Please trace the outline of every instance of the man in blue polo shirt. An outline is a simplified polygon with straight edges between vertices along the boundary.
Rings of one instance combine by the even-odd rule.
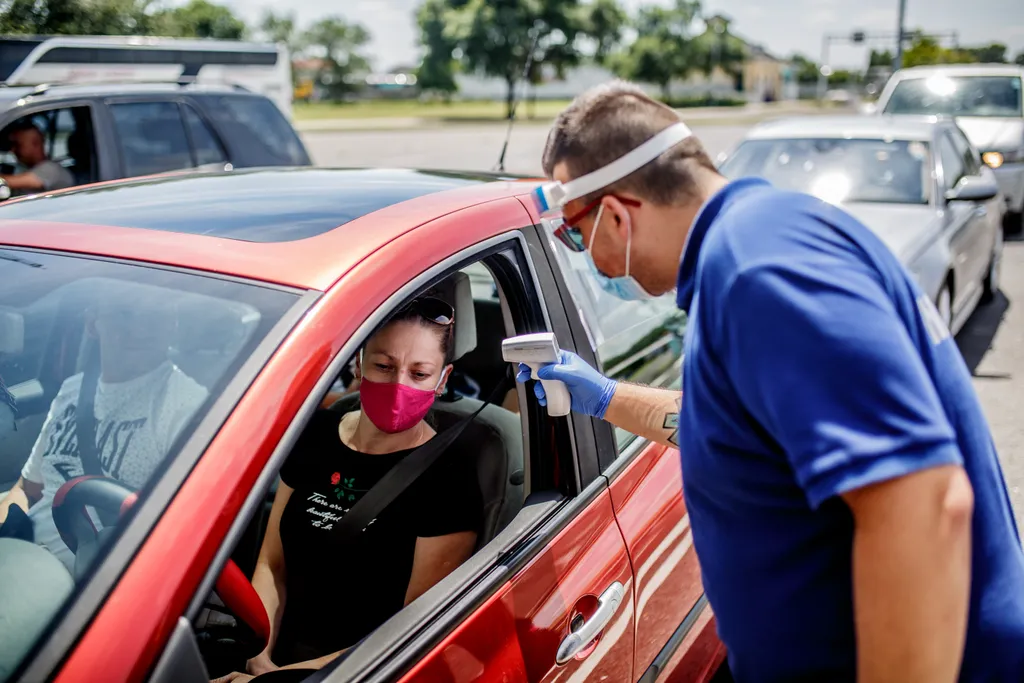
[[[850,215],[812,196],[781,191],[756,178],[727,183],[674,112],[622,82],[584,93],[553,124],[543,160],[550,182],[536,192],[541,209],[562,209],[567,223],[555,233],[569,249],[585,250],[603,287],[626,299],[677,290],[678,305],[688,312],[682,394],[610,381],[569,352],[537,374],[566,382],[575,409],[657,441],[681,446],[686,498],[705,586],[738,683],[824,681],[889,682],[1024,681],[1024,557],[994,445],[962,358],[932,303],[880,241]],[[681,399],[678,440],[664,424]]]

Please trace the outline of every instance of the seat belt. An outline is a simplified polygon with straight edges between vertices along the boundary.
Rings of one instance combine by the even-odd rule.
[[[341,520],[330,531],[333,542],[346,543],[361,532],[390,504],[420,476],[429,469],[485,407],[493,403],[508,390],[510,376],[506,375],[493,390],[491,394],[477,410],[415,449],[387,472],[363,497],[352,506]]]
[[[96,434],[95,401],[100,371],[99,351],[95,341],[90,340],[75,413],[76,434],[79,456],[85,475],[105,476],[96,449]]]

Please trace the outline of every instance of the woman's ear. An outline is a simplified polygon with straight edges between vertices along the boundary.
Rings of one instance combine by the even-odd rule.
[[[442,376],[438,385],[435,391],[436,396],[440,397],[445,393],[447,382],[450,377],[454,367],[452,364],[448,364],[442,371]]]

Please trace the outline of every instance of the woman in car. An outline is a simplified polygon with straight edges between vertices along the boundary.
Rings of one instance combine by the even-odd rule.
[[[350,508],[397,463],[436,434],[425,418],[435,398],[443,393],[449,373],[454,317],[452,306],[438,299],[422,298],[404,308],[366,342],[358,361],[360,409],[343,415],[330,410],[317,411],[284,465],[252,582],[270,616],[271,636],[267,649],[246,664],[251,675],[283,668],[321,668],[443,578],[473,554],[483,510],[472,455],[452,447],[353,540],[338,545],[330,532]],[[237,674],[225,680],[249,680],[247,675]]]

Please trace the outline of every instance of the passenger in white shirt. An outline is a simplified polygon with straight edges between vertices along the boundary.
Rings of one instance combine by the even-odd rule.
[[[103,473],[133,488],[142,488],[164,459],[177,435],[206,398],[207,390],[183,373],[168,359],[168,344],[175,322],[167,305],[132,297],[130,290],[122,302],[103,301],[87,324],[87,333],[96,337],[99,348],[99,374],[94,402],[96,450]],[[12,504],[27,510],[34,528],[35,542],[45,547],[72,569],[74,557],[57,533],[51,510],[54,494],[66,481],[85,474],[78,449],[75,419],[84,372],[67,378],[52,402],[45,422],[16,485],[0,504],[0,522],[5,519]]]

